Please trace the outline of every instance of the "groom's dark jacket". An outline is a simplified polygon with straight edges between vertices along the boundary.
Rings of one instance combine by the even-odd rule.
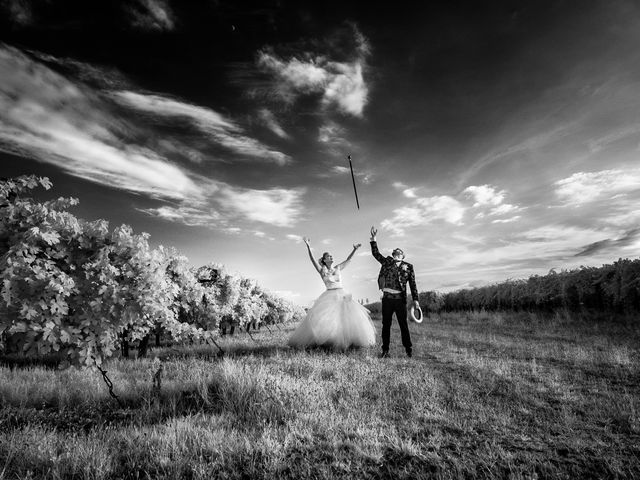
[[[406,284],[409,283],[412,297],[414,300],[418,300],[418,295],[414,271],[412,264],[402,261],[398,267],[392,256],[383,257],[380,253],[377,246],[377,242],[370,241],[373,256],[382,264],[378,279],[378,283],[379,289],[389,288],[401,291],[406,300]]]

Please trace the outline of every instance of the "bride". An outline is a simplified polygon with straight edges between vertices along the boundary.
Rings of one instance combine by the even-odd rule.
[[[341,270],[345,268],[361,244],[354,245],[353,250],[345,261],[337,265],[333,265],[333,257],[326,251],[317,262],[313,255],[309,238],[304,238],[311,261],[323,280],[327,289],[314,303],[307,313],[305,318],[289,338],[289,345],[293,347],[318,346],[325,346],[332,347],[337,350],[345,350],[351,346],[361,347],[375,345],[375,328],[369,316],[369,311],[352,298],[351,294],[345,292],[342,287],[341,276]]]

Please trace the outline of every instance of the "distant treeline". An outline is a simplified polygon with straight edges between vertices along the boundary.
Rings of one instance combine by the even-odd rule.
[[[515,311],[551,311],[562,309],[573,311],[589,310],[603,312],[627,313],[640,312],[640,260],[620,259],[616,262],[599,267],[582,267],[578,269],[558,272],[553,271],[543,276],[534,275],[527,279],[511,280],[491,285],[469,289],[463,289],[444,294],[432,291],[420,292],[419,301],[425,312],[458,311],[462,310]],[[379,311],[379,302],[366,305],[373,312]]]

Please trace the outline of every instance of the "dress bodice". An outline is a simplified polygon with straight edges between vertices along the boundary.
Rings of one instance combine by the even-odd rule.
[[[340,270],[339,268],[334,268],[330,270],[325,267],[323,267],[320,274],[327,289],[332,289],[343,288],[342,286]]]

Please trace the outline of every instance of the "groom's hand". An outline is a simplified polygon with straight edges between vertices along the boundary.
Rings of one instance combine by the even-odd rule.
[[[371,229],[370,234],[371,232],[371,241],[376,241],[377,230],[372,226]]]

